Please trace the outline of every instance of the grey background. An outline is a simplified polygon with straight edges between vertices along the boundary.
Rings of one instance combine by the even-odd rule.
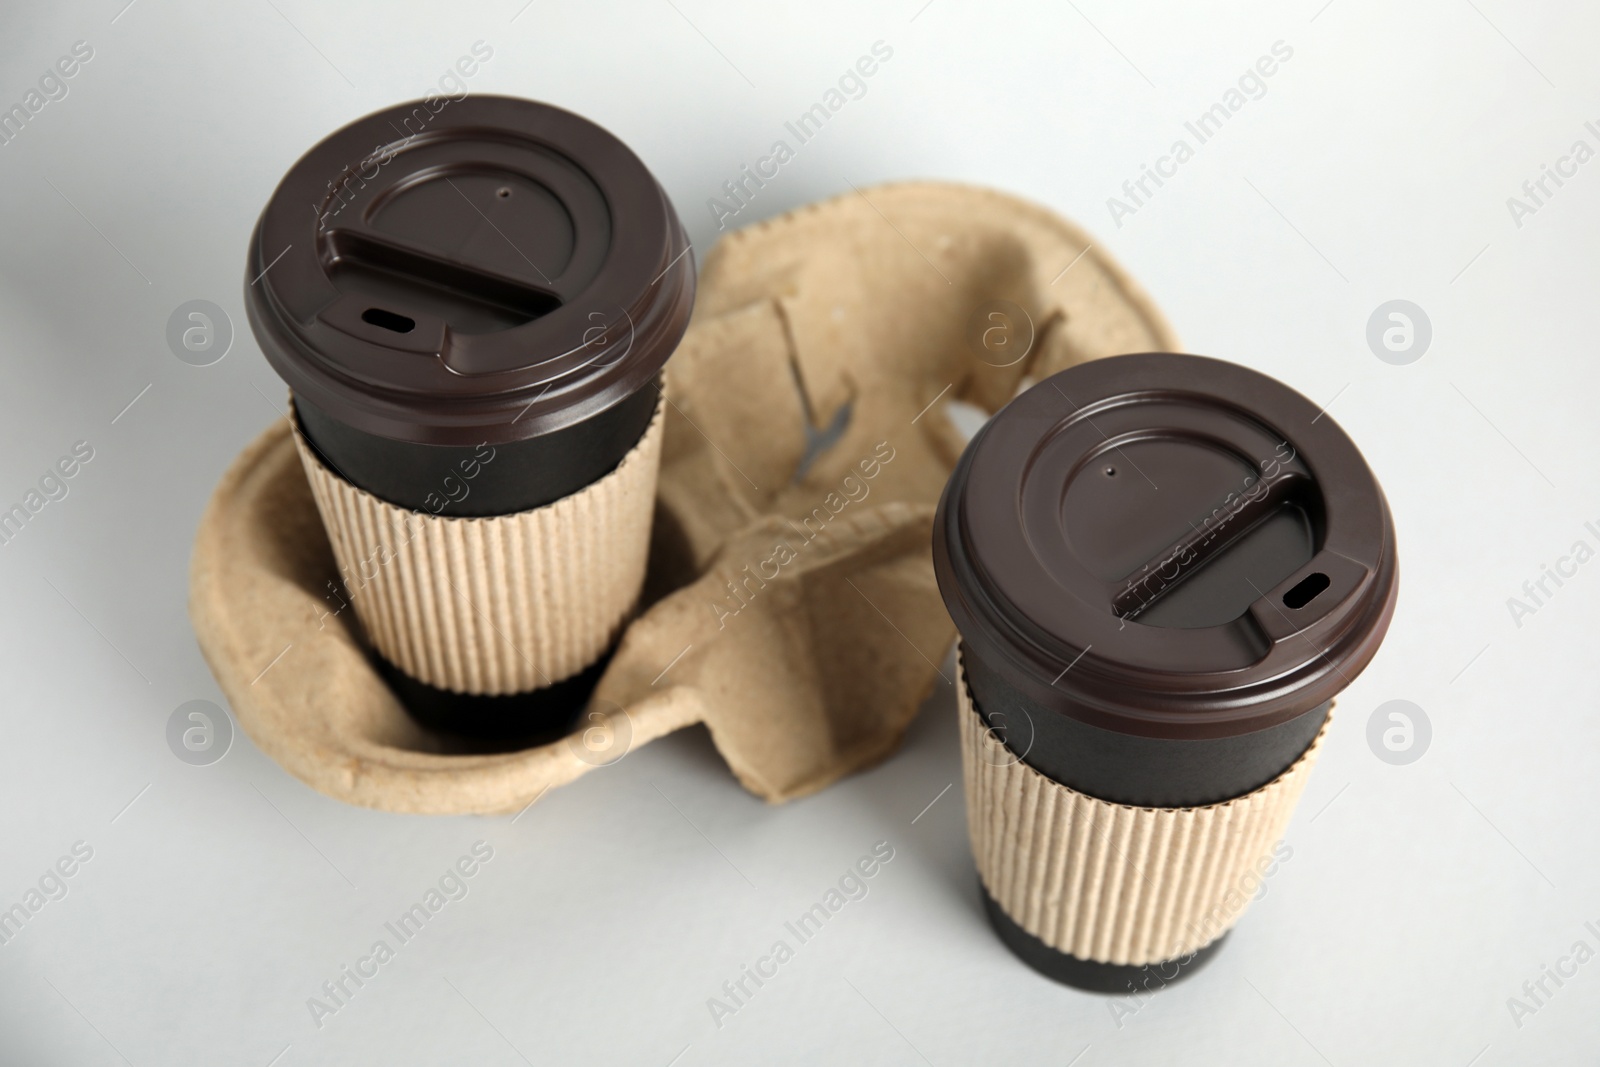
[[[1506,1002],[1600,923],[1595,645],[1600,562],[1588,562],[1518,627],[1506,602],[1600,522],[1595,409],[1600,162],[1589,162],[1519,227],[1506,203],[1600,119],[1594,7],[1484,0],[1175,4],[811,3],[793,11],[706,1],[321,5],[304,0],[110,0],[0,20],[0,104],[11,105],[80,38],[92,59],[0,154],[0,507],[10,507],[80,438],[96,456],[1,553],[0,905],[10,906],[80,839],[94,856],[0,954],[0,1062],[36,1064],[988,1063],[1473,1064],[1593,1062],[1600,1033],[1600,962],[1589,961],[1518,1027]],[[958,774],[952,693],[941,688],[892,760],[810,799],[772,809],[739,788],[698,729],[649,745],[510,818],[413,818],[348,808],[304,788],[238,735],[220,762],[191,767],[167,748],[167,718],[186,700],[223,701],[198,652],[185,612],[187,556],[202,505],[232,456],[272,420],[282,388],[251,339],[241,308],[243,250],[254,219],[281,174],[305,148],[350,118],[426,91],[479,39],[495,51],[469,88],[547,99],[600,120],[636,149],[674,197],[701,255],[717,234],[705,202],[880,38],[895,56],[739,218],[739,223],[883,179],[932,176],[998,185],[1080,219],[1159,299],[1189,348],[1272,372],[1324,404],[1360,444],[1389,492],[1404,554],[1401,605],[1382,655],[1340,700],[1340,719],[1288,836],[1293,852],[1210,969],[1116,1018],[1113,1001],[1058,988],[1019,966],[991,936],[976,901]],[[480,838],[495,856],[428,927],[319,1030],[305,1003]],[[894,846],[895,860],[719,1030],[705,1005],[878,840]],[[1135,214],[1114,224],[1106,204],[1279,39],[1294,58]],[[226,359],[195,368],[166,348],[168,314],[194,298],[223,306],[236,332]],[[1424,359],[1395,367],[1367,348],[1368,315],[1394,298],[1424,307],[1434,335]],[[1433,741],[1420,760],[1395,767],[1367,748],[1368,715],[1397,698],[1425,709]]]

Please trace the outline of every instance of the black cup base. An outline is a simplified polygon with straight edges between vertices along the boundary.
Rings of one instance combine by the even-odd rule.
[[[460,743],[452,745],[478,752],[514,751],[556,741],[571,732],[612,656],[609,651],[582,672],[547,687],[510,695],[477,695],[456,693],[419,682],[375,653],[371,657],[376,668],[412,718],[427,729]]]
[[[1058,982],[1084,991],[1111,994],[1122,994],[1151,992],[1191,974],[1210,960],[1226,939],[1226,934],[1189,956],[1143,965],[1122,965],[1085,960],[1051,947],[1018,925],[991,896],[980,880],[980,889],[989,919],[1000,939],[1020,960],[1039,973]]]

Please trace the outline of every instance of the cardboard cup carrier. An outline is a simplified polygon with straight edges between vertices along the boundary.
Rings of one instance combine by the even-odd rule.
[[[1187,355],[1148,353],[1112,357],[1068,368],[1021,393],[976,434],[948,481],[934,524],[934,562],[942,595],[960,633],[958,694],[970,836],[991,922],[1006,945],[1033,968],[1071,985],[1110,992],[1143,987],[1152,970],[1168,981],[1210,958],[1260,884],[1314,762],[1335,696],[1368,664],[1389,626],[1397,593],[1396,537],[1384,495],[1355,445],[1319,407],[1274,379],[1227,362]]]

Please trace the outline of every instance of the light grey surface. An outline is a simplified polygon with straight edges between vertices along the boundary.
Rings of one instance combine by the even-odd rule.
[[[1507,1003],[1582,940],[1600,950],[1596,654],[1600,562],[1588,561],[1520,621],[1506,603],[1581,540],[1600,549],[1596,358],[1600,162],[1588,161],[1518,224],[1506,201],[1581,140],[1600,150],[1594,8],[1488,0],[1211,5],[815,3],[789,10],[691,0],[604,4],[341,4],[112,0],[0,20],[0,106],[16,102],[78,39],[94,57],[0,154],[0,509],[17,503],[74,441],[90,441],[95,456],[0,554],[3,747],[0,754],[0,905],[10,906],[79,840],[94,854],[0,952],[0,1062],[21,1064],[678,1063],[1478,1064],[1593,1062],[1600,1039],[1600,962],[1588,961],[1519,1020]],[[630,143],[663,180],[702,254],[717,234],[707,202],[880,39],[894,56],[735,220],[737,224],[886,178],[943,177],[1007,188],[1079,219],[1162,303],[1189,348],[1272,372],[1323,404],[1360,444],[1389,493],[1403,553],[1401,605],[1383,653],[1341,699],[1335,729],[1288,837],[1293,852],[1210,969],[1139,1004],[1073,993],[1036,978],[999,947],[981,915],[963,825],[951,691],[942,686],[894,758],[809,800],[770,809],[738,788],[699,729],[668,738],[545,798],[518,820],[403,817],[346,807],[304,788],[239,736],[219,763],[193,767],[168,750],[167,719],[186,700],[220,700],[185,617],[188,546],[211,487],[284,393],[247,331],[240,298],[246,237],[279,176],[305,148],[348,119],[427,90],[478,40],[494,49],[469,89],[544,98],[597,119]],[[456,900],[319,1029],[306,1003],[480,839],[495,851]],[[891,842],[895,859],[720,1029],[706,1004],[877,841]],[[1293,57],[1119,227],[1106,204],[1280,40]],[[197,298],[225,308],[236,336],[221,362],[196,368],[167,350],[168,314]],[[1425,308],[1433,335],[1423,359],[1397,366],[1368,350],[1368,317],[1391,299]],[[1368,750],[1368,717],[1391,699],[1423,708],[1433,736],[1422,758],[1397,766]]]

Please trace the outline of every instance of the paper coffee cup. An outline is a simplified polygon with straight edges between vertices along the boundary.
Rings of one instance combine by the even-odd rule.
[[[963,734],[971,834],[991,918],[1002,939],[1030,965],[1059,980],[1087,988],[1120,992],[1156,971],[1169,980],[1204,960],[1239,916],[1271,858],[1314,760],[1333,698],[1373,657],[1390,623],[1397,590],[1395,532],[1383,492],[1356,447],[1327,414],[1278,381],[1236,365],[1195,356],[1155,353],[1093,360],[1046,379],[1012,401],[975,435],[948,482],[935,522],[934,559],[941,592],[960,633]]]
[[[297,441],[341,571],[330,581],[330,607],[353,606],[401,698],[419,719],[450,732],[522,738],[561,731],[582,706],[642,588],[660,451],[662,368],[683,335],[694,300],[694,264],[680,220],[648,168],[613,135],[579,116],[530,100],[476,96],[404,104],[360,119],[317,144],[290,169],[267,204],[251,240],[245,289],[249,320],[266,357],[291,388]]]

